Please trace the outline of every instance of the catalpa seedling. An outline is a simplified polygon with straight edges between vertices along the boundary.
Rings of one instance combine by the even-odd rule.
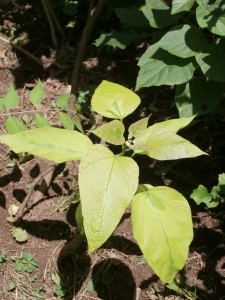
[[[59,163],[74,160],[80,160],[78,180],[80,195],[80,202],[76,215],[79,230],[87,237],[89,254],[102,246],[111,235],[120,221],[126,209],[130,204],[134,236],[142,251],[147,262],[164,282],[171,283],[179,270],[183,268],[188,255],[188,249],[193,237],[193,229],[190,209],[187,201],[177,190],[164,186],[153,186],[148,183],[139,185],[139,167],[133,158],[127,155],[146,155],[158,160],[172,160],[186,158],[191,158],[201,155],[206,154],[197,147],[176,133],[192,121],[193,117],[169,120],[148,126],[148,118],[141,119],[128,127],[128,137],[124,136],[125,128],[123,120],[134,111],[140,104],[139,96],[126,88],[114,83],[103,81],[95,91],[91,101],[92,109],[100,115],[113,120],[91,131],[95,135],[105,141],[105,145],[93,143],[89,137],[77,131],[48,127],[24,131],[12,135],[0,136],[0,141],[6,144],[16,153],[25,152]],[[121,146],[122,152],[116,156],[110,149],[110,144]]]

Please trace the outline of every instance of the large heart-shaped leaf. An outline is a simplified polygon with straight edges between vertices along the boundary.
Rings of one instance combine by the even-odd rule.
[[[109,118],[122,119],[130,114],[137,108],[140,103],[140,99],[139,96],[130,90],[118,84],[110,82],[104,80],[98,87],[95,91],[91,101],[92,106],[95,111],[101,115]]]
[[[177,57],[162,49],[158,49],[149,59],[145,55],[145,60],[141,60],[141,66],[140,70],[138,74],[136,85],[136,90],[137,90],[143,87],[180,84],[188,81],[192,78],[195,68],[191,58],[187,58],[185,59]]]
[[[128,139],[132,139],[130,138],[134,137],[136,138],[142,136],[144,130],[148,127],[148,123],[149,117],[145,117],[147,118],[143,118],[134,123],[129,126],[128,131],[129,132]]]
[[[112,29],[110,33],[102,33],[98,39],[96,39],[94,44],[99,48],[103,48],[107,46],[112,46],[113,48],[117,48],[124,49],[129,45],[140,40],[145,38],[149,36],[151,33],[147,31],[148,30],[142,32],[131,29],[127,29],[125,32],[125,30],[121,31],[113,30]]]
[[[93,133],[105,141],[112,144],[117,145],[121,145],[125,143],[125,140],[123,135],[125,130],[125,128],[122,122],[118,120],[114,120],[112,121],[107,123],[103,125],[102,125],[96,129],[91,131]]]
[[[91,140],[86,136],[76,131],[49,127],[39,128],[31,130],[25,131],[10,135],[0,136],[0,141],[8,145],[14,152],[18,153],[25,152],[60,163],[63,162],[73,160],[79,160],[83,155],[92,145]]]
[[[143,8],[140,6],[132,6],[131,2],[130,5],[127,7],[119,7],[115,8],[115,12],[120,21],[121,24],[123,24],[123,28],[133,28],[141,31],[138,32],[149,31],[149,23],[146,18],[143,14],[141,10]],[[135,19],[135,23],[134,21]]]
[[[128,147],[134,150],[136,153],[145,154],[155,159],[160,160],[169,160],[194,157],[201,155],[206,154],[206,153],[202,151],[197,147],[191,143],[187,140],[179,136],[161,125],[155,124],[155,125],[148,127],[143,133],[142,137],[136,139],[131,143],[127,143]]]
[[[225,4],[223,0],[215,0],[213,4],[203,3],[196,9],[196,15],[197,21],[200,27],[205,28],[206,28],[212,32],[221,36],[225,36]]]
[[[171,14],[171,10],[169,6],[165,3],[163,1],[155,0],[146,0],[146,5],[142,6],[142,10],[145,16],[148,20],[150,24],[150,26],[154,28],[158,28],[168,26],[173,24],[177,22],[180,17],[180,15],[179,14],[173,15]]]
[[[191,79],[190,81],[184,84],[176,86],[176,105],[178,109],[180,117],[189,117],[194,115],[198,115],[208,113],[214,110],[220,102],[222,97],[223,91],[223,83],[218,82],[214,81],[209,81],[205,79],[202,75],[201,77]]]
[[[172,3],[172,14],[179,13],[177,12],[189,11],[191,9],[195,2],[195,0],[173,0]]]
[[[207,79],[212,80],[223,82],[225,81],[225,55],[224,51],[219,43],[218,45],[213,45],[215,44],[210,45],[206,48],[204,52],[196,55],[196,59],[202,71],[205,75]]]
[[[139,193],[135,196],[132,202],[132,219],[134,236],[138,243],[148,263],[153,269],[163,282],[168,283],[172,282],[177,272],[183,268],[188,254],[188,248],[192,240],[193,236],[191,213],[188,203],[184,197],[178,192],[170,188],[161,186],[150,188],[145,192]]]
[[[136,191],[138,184],[138,180],[139,170],[137,165],[132,158],[116,156],[107,148],[102,145],[94,145],[92,149],[89,150],[81,160],[79,175],[79,181],[80,193],[85,232],[88,242],[89,253],[100,247],[108,238],[112,233],[118,224],[125,210],[130,203]]]
[[[184,24],[184,25],[175,26],[160,39],[157,43],[152,46],[156,47],[161,48],[176,56],[183,58],[186,58],[194,56],[208,46],[208,43],[202,32],[202,30],[192,27],[188,25]]]
[[[194,118],[194,116],[190,116],[192,117],[187,117],[176,119],[172,119],[157,123],[157,127],[162,127],[166,128],[171,131],[175,133],[182,129],[191,123]]]

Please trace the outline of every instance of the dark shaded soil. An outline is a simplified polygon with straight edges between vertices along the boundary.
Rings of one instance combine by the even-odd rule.
[[[88,256],[85,241],[81,243],[76,233],[76,225],[74,219],[76,205],[70,203],[76,183],[74,176],[78,169],[78,165],[71,162],[57,166],[52,179],[44,194],[35,189],[29,202],[23,220],[19,225],[29,233],[28,242],[20,244],[15,241],[10,232],[11,226],[7,221],[9,204],[21,205],[29,191],[29,186],[49,165],[48,161],[32,157],[25,159],[10,152],[4,145],[0,145],[0,252],[4,252],[9,256],[15,253],[30,252],[38,262],[37,279],[33,284],[28,279],[27,288],[31,293],[23,298],[24,293],[19,287],[12,291],[6,290],[14,275],[25,281],[23,275],[11,270],[6,262],[0,264],[0,299],[37,299],[35,293],[43,286],[43,299],[58,299],[55,290],[56,286],[52,279],[52,274],[59,274],[63,281],[63,285],[66,292],[62,299],[68,300],[77,299],[131,300],[158,299],[225,299],[225,252],[224,229],[225,207],[221,205],[216,209],[209,210],[204,206],[197,207],[189,197],[192,191],[201,183],[210,189],[218,181],[218,174],[224,172],[225,160],[225,141],[224,118],[217,116],[213,117],[201,117],[180,134],[209,153],[209,157],[201,157],[197,159],[182,160],[175,162],[157,162],[147,158],[136,159],[141,169],[140,181],[154,185],[166,185],[177,189],[189,200],[193,214],[194,236],[185,268],[176,277],[180,290],[176,292],[170,289],[163,284],[146,263],[133,237],[129,208],[113,235],[100,249]],[[4,96],[10,83],[14,84],[22,100],[17,113],[31,110],[28,100],[28,95],[36,79],[42,78],[45,90],[45,100],[39,109],[44,110],[49,108],[53,99],[68,91],[74,57],[77,45],[61,49],[60,59],[56,60],[51,57],[52,46],[46,19],[41,11],[37,14],[36,22],[26,24],[21,23],[20,10],[11,5],[3,6],[0,1],[0,35],[7,38],[14,25],[23,24],[24,28],[18,28],[18,35],[26,28],[27,36],[20,45],[50,64],[47,70],[43,70],[32,61],[10,46],[0,41],[0,97]],[[100,53],[90,44],[85,57],[80,80],[80,90],[89,90],[96,86],[104,79],[118,83],[133,89],[137,72],[136,60],[130,52],[105,51]],[[172,89],[162,89],[147,89],[140,92],[142,104],[135,118],[152,114],[150,122],[160,121],[169,118],[178,117],[173,98]],[[5,110],[0,116],[0,134],[6,134],[4,123],[7,117],[14,112]],[[29,2],[23,1],[23,13],[31,13],[32,7]],[[15,167],[7,166],[15,158]],[[58,120],[47,114],[53,121],[57,125]],[[128,123],[135,121],[128,118]],[[140,50],[136,50],[137,58]],[[76,244],[80,244],[77,250]]]

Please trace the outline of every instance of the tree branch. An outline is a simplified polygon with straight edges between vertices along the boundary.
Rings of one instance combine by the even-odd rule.
[[[50,6],[48,2],[48,0],[41,0],[46,16],[50,27],[52,41],[54,45],[55,48],[57,49],[59,45],[56,35],[55,28],[52,18],[51,14],[49,10],[49,6]]]
[[[18,45],[15,44],[9,40],[1,36],[0,35],[0,40],[7,44],[8,44],[14,48],[21,52],[34,61],[43,68],[44,68],[44,66],[41,60],[36,57],[32,54]]]
[[[34,189],[40,180],[44,179],[45,176],[53,171],[55,167],[55,165],[51,165],[46,171],[42,173],[33,181],[32,186],[29,191],[21,205],[15,220],[14,223],[19,223],[23,217],[24,211],[28,203]]]
[[[76,101],[76,97],[80,72],[83,58],[90,34],[93,28],[107,1],[108,0],[98,0],[98,2],[94,8],[93,8],[92,7],[93,3],[94,2],[90,1],[90,6],[92,9],[88,9],[90,10],[90,14],[88,17],[86,24],[82,33],[81,41],[79,46],[78,51],[74,65],[73,70],[71,81],[72,88],[71,89],[71,95],[69,101],[69,110],[74,110],[75,105]]]

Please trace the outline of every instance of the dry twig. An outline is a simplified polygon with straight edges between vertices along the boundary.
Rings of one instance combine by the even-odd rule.
[[[23,217],[24,211],[28,203],[34,189],[38,183],[39,182],[47,175],[52,172],[52,174],[55,167],[55,165],[52,165],[48,167],[46,171],[42,173],[33,181],[32,186],[30,189],[23,202],[21,205],[15,220],[14,223],[19,223]]]
[[[24,54],[32,60],[34,61],[43,68],[44,68],[43,62],[35,56],[29,52],[18,45],[15,44],[9,40],[1,36],[0,35],[0,40],[7,44],[9,44],[11,46]]]

